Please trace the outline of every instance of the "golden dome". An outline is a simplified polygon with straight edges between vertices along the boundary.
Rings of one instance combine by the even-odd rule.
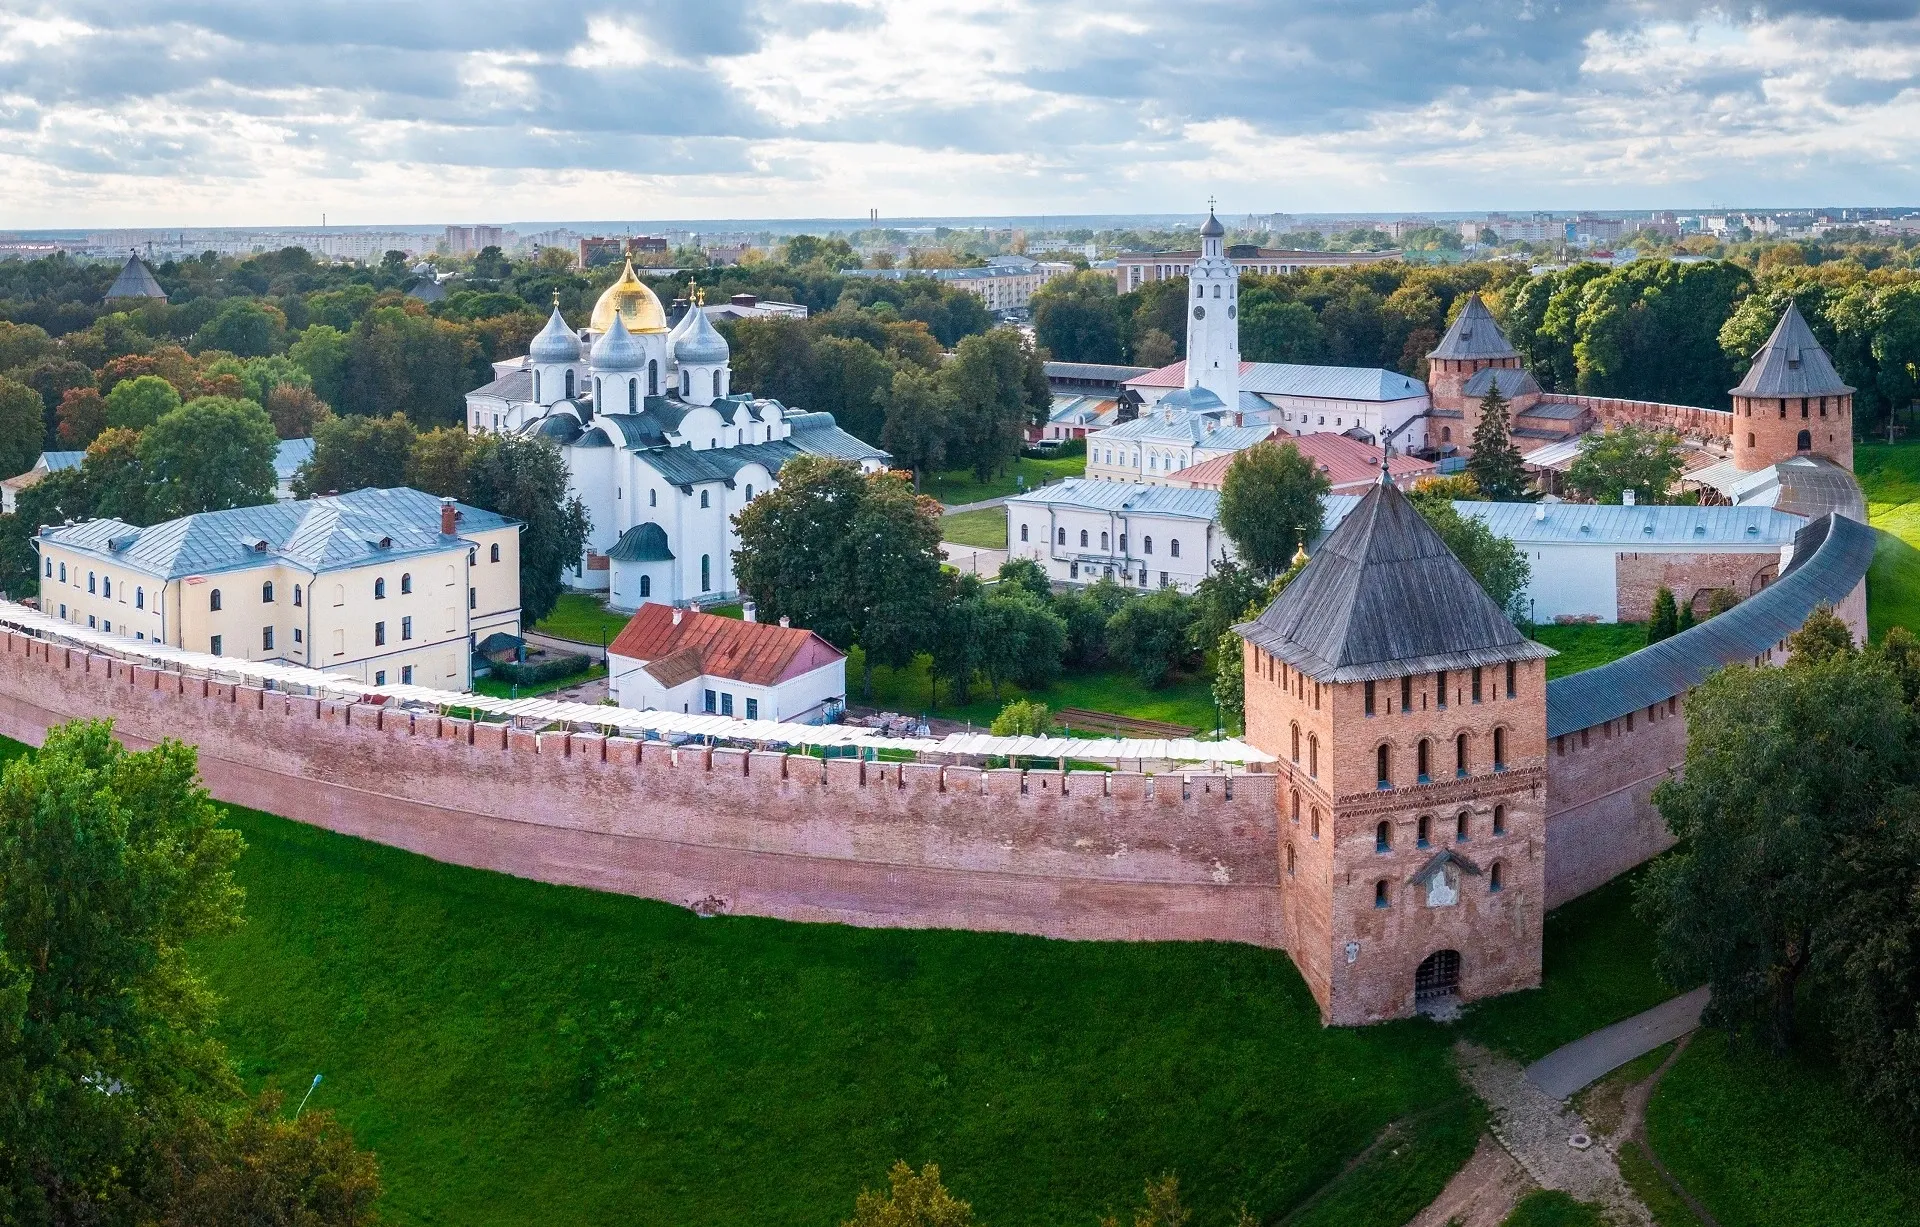
[[[622,317],[629,331],[635,334],[667,332],[665,314],[659,299],[636,275],[629,258],[621,275],[598,299],[592,313],[590,325],[594,333],[603,334],[610,328],[616,312]]]

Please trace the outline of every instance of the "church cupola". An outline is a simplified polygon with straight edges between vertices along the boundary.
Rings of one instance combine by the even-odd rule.
[[[532,366],[533,400],[540,405],[550,405],[561,399],[572,399],[576,394],[576,368],[582,357],[582,346],[578,337],[567,324],[559,310],[556,293],[554,306],[548,322],[529,344],[529,359]]]
[[[608,330],[593,343],[590,358],[596,413],[639,413],[643,404],[642,380],[649,361],[644,346],[627,328],[622,317],[616,314],[610,322]]]
[[[1224,250],[1225,228],[1211,209],[1200,231],[1201,253],[1189,271],[1188,337],[1185,379],[1186,388],[1204,387],[1218,396],[1229,412],[1237,411],[1240,401],[1240,354],[1237,313],[1237,269]]]
[[[688,323],[675,343],[674,353],[678,368],[680,394],[684,400],[697,405],[707,405],[728,394],[730,349],[725,339],[714,326],[697,299],[688,310]]]

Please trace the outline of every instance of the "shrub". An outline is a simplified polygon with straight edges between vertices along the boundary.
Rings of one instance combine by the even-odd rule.
[[[1049,708],[1045,704],[1027,700],[1014,700],[1006,705],[992,723],[990,729],[991,734],[997,736],[1044,736],[1049,730],[1051,725]]]
[[[510,662],[492,664],[490,674],[496,681],[517,685],[531,685],[564,678],[586,671],[592,663],[587,655],[574,653],[558,656],[535,662],[526,663]]]

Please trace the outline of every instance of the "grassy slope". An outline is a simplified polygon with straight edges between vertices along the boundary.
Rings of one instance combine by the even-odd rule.
[[[1026,488],[1031,489],[1048,482],[1084,475],[1086,459],[1083,453],[1057,459],[1038,459],[1021,456],[1002,473],[984,482],[977,481],[970,470],[956,470],[925,476],[920,491],[948,505],[960,505],[1013,494],[1019,491],[1019,479],[1024,478]]]
[[[1920,482],[1920,445],[1856,444],[1856,471],[1867,500],[1870,523],[1882,530],[1875,558],[1868,575],[1869,619],[1870,631],[1877,638],[1893,625],[1920,628]]]
[[[1473,1005],[1461,1027],[1468,1036],[1523,1061],[1531,1061],[1582,1035],[1656,1005],[1675,994],[1653,971],[1654,937],[1651,928],[1632,914],[1631,895],[1638,873],[1631,873],[1550,912],[1546,921],[1543,952],[1546,980],[1542,989],[1496,998]]]
[[[1723,1032],[1700,1033],[1659,1085],[1649,1110],[1648,1128],[1655,1150],[1677,1178],[1722,1224],[1762,1227],[1892,1227],[1920,1222],[1920,1164],[1849,1098],[1836,1070],[1815,1054],[1778,1059],[1745,1045],[1731,1049]]]
[[[951,1186],[994,1225],[1081,1222],[1130,1203],[1145,1176],[1173,1169],[1209,1223],[1243,1201],[1265,1219],[1302,1200],[1394,1119],[1457,1100],[1442,1031],[1421,1023],[1325,1031],[1298,976],[1280,952],[1221,945],[1068,943],[1000,935],[862,930],[738,918],[703,920],[675,907],[464,870],[251,812],[233,812],[250,845],[240,865],[250,920],[241,932],[195,951],[223,999],[223,1031],[250,1082],[301,1088],[316,1070],[327,1076],[314,1103],[336,1110],[383,1161],[386,1213],[395,1223],[823,1223],[837,1221],[896,1158],[940,1162]],[[1410,1170],[1403,1158],[1352,1176],[1388,1194],[1349,1223],[1398,1224],[1436,1191],[1473,1145],[1465,1134],[1437,1137]]]
[[[1535,627],[1533,638],[1561,653],[1546,662],[1549,680],[1599,666],[1646,646],[1646,625],[1633,623],[1596,624],[1542,625]]]
[[[1007,522],[1005,508],[991,507],[968,512],[949,514],[942,517],[941,532],[943,540],[984,548],[1007,549]]]

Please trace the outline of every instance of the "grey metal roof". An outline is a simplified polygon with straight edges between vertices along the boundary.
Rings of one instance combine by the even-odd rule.
[[[579,361],[582,351],[582,346],[579,338],[563,318],[556,301],[547,323],[529,342],[529,357],[536,363],[569,363]]]
[[[1271,432],[1270,427],[1221,427],[1215,418],[1183,409],[1162,410],[1156,405],[1132,421],[1116,424],[1101,433],[1101,440],[1135,441],[1145,443],[1163,443],[1228,450],[1249,446],[1267,437]]]
[[[673,351],[678,362],[690,365],[709,365],[725,363],[730,355],[730,349],[726,341],[714,327],[704,311],[689,311],[688,317],[692,322],[673,345]]]
[[[1867,519],[1864,498],[1853,474],[1823,456],[1798,456],[1754,472],[1741,472],[1730,458],[1685,475],[1686,479],[1717,489],[1739,507],[1769,507],[1813,520],[1831,511],[1863,522]]]
[[[1875,530],[1846,516],[1826,515],[1803,528],[1795,540],[1793,561],[1776,582],[1729,610],[1679,634],[1600,667],[1549,682],[1547,696],[1548,736],[1556,736],[1601,724],[1684,692],[1727,664],[1749,662],[1790,636],[1820,604],[1838,604],[1863,581],[1877,546]]]
[[[624,532],[607,554],[610,560],[624,562],[646,562],[669,561],[674,559],[664,529],[653,521],[635,525]]]
[[[1048,361],[1043,364],[1046,376],[1051,379],[1096,381],[1116,385],[1150,372],[1154,368],[1109,364]]]
[[[1118,514],[1124,513],[1208,520],[1217,518],[1220,495],[1218,491],[1070,478],[1058,483],[1010,497],[1007,503],[1069,508]]]
[[[1793,397],[1843,395],[1855,390],[1842,380],[1795,304],[1790,300],[1768,340],[1755,355],[1744,377],[1730,395],[1748,397]]]
[[[105,295],[106,300],[143,298],[164,300],[168,297],[151,272],[136,254],[130,254],[126,263]]]
[[[274,558],[317,572],[446,549],[461,538],[440,536],[441,500],[416,489],[365,489],[348,494],[198,514],[143,528],[110,518],[47,530],[40,538],[164,579],[254,567]],[[458,503],[460,532],[481,532],[517,524],[516,520]]]
[[[1226,409],[1225,402],[1210,389],[1202,386],[1180,388],[1166,394],[1153,406],[1155,410],[1189,411],[1196,413],[1220,413]]]
[[[528,369],[516,369],[509,372],[469,392],[467,396],[489,396],[512,402],[524,402],[532,400],[532,372]]]
[[[315,440],[311,438],[281,440],[278,446],[274,463],[277,479],[282,482],[290,480],[301,465],[312,458],[315,450]]]
[[[1201,226],[1200,233],[1202,237],[1221,237],[1225,235],[1225,228],[1210,209],[1209,216],[1206,222]]]
[[[1651,545],[1732,545],[1775,548],[1790,543],[1807,522],[1804,518],[1761,506],[1626,506],[1573,503],[1506,503],[1479,501],[1455,501],[1451,504],[1459,514],[1480,519],[1497,535],[1527,546],[1550,544],[1610,545],[1628,550]],[[1360,495],[1329,495],[1324,500],[1323,529],[1330,533],[1363,501]]]
[[[1384,480],[1375,484],[1324,542],[1300,574],[1258,618],[1235,628],[1243,638],[1322,682],[1349,682],[1551,656],[1552,650],[1525,638],[1480,586],[1398,488]]]
[[[406,292],[408,296],[424,302],[442,302],[447,296],[447,290],[430,275],[417,282]]]
[[[1463,394],[1475,398],[1483,398],[1491,388],[1497,385],[1503,397],[1511,399],[1517,396],[1542,392],[1541,388],[1530,373],[1523,369],[1499,367],[1487,367],[1474,372],[1463,386]]]
[[[1424,384],[1398,372],[1377,368],[1349,367],[1256,362],[1243,364],[1239,383],[1244,391],[1268,395],[1376,402],[1396,401],[1426,396],[1428,391]]]
[[[43,468],[49,472],[78,468],[82,465],[85,457],[85,451],[60,450],[62,451],[42,451],[37,467]]]
[[[807,453],[838,459],[886,461],[891,459],[889,453],[866,443],[838,426],[831,412],[817,411],[789,415],[786,420],[792,430],[791,443]]]
[[[645,364],[645,352],[642,345],[626,326],[622,315],[617,311],[606,332],[593,343],[589,356],[590,368],[596,372],[621,373],[639,371]]]
[[[1576,420],[1591,413],[1589,409],[1581,405],[1563,402],[1540,401],[1522,411],[1518,416],[1555,421],[1569,421]],[[1477,373],[1475,377],[1498,370],[1505,374],[1522,373],[1498,368],[1489,368]]]
[[[1464,307],[1434,350],[1427,357],[1455,360],[1493,360],[1519,357],[1518,351],[1514,349],[1477,293],[1468,296]]]

